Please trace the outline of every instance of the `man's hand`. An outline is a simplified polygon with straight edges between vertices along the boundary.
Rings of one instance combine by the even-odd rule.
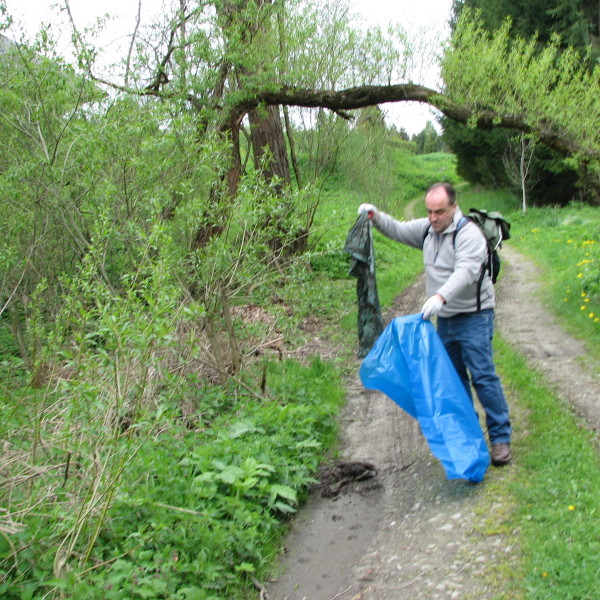
[[[434,316],[438,314],[443,305],[445,301],[439,294],[436,294],[427,299],[421,310],[423,314],[423,319],[430,319]]]
[[[379,210],[372,204],[361,204],[358,209],[358,213],[359,215],[363,214],[367,214],[368,218],[372,220],[373,222],[377,222],[379,218]]]

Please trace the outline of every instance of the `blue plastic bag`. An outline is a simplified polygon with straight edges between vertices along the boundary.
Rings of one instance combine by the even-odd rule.
[[[395,318],[384,330],[362,364],[359,372],[362,383],[365,387],[383,392],[417,420],[432,452],[442,463],[448,479],[466,479],[473,482],[481,482],[490,463],[489,452],[473,405],[433,325],[419,314]]]

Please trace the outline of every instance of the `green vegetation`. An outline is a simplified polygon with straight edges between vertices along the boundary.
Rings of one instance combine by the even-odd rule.
[[[192,9],[186,3],[131,41],[123,67],[95,79],[97,53],[76,30],[71,31],[76,50],[72,63],[59,54],[58,28],[45,27],[35,39],[18,45],[1,38],[0,207],[3,217],[0,245],[0,425],[0,595],[8,600],[136,598],[211,600],[249,597],[275,556],[291,515],[303,501],[320,461],[335,453],[337,414],[343,401],[343,381],[356,347],[355,281],[348,276],[348,258],[341,249],[361,202],[373,202],[393,215],[420,214],[422,193],[434,181],[460,182],[452,154],[426,152],[440,144],[432,125],[412,141],[387,126],[378,108],[363,108],[351,124],[342,110],[302,112],[306,125],[269,105],[251,111],[252,99],[285,85],[314,91],[408,79],[417,57],[402,30],[360,32],[351,28],[347,2],[206,3]],[[449,102],[518,113],[526,105],[520,126],[528,131],[560,126],[549,138],[567,143],[571,164],[587,170],[592,188],[597,172],[596,73],[583,72],[574,55],[551,45],[537,56],[525,41],[511,48],[507,31],[500,28],[493,40],[473,21],[464,23],[443,64],[455,92]],[[548,301],[597,354],[599,298],[597,209],[578,206],[521,212],[511,195],[463,189],[465,203],[502,210],[513,222],[514,245],[535,257],[548,276]],[[375,234],[380,298],[385,308],[421,271],[421,255]],[[549,478],[554,488],[535,487],[536,494],[569,499],[572,516],[597,514],[580,471],[567,465],[572,479]],[[560,452],[569,457],[588,444],[547,399]],[[529,395],[525,365],[501,359],[516,396]],[[519,509],[527,504],[531,523],[546,522],[542,503],[509,490]],[[569,546],[580,560],[594,545],[575,527]],[[541,556],[551,581],[568,581],[550,560]],[[525,465],[533,465],[538,450],[527,433]],[[1,0],[2,31],[9,34],[12,20]],[[336,344],[329,361],[318,355],[324,342]],[[547,440],[542,424],[533,419],[527,428]],[[523,547],[545,531],[529,529]],[[594,455],[584,452],[590,473]],[[526,584],[538,594],[535,578]]]
[[[534,258],[543,270],[546,282],[545,301],[567,326],[570,331],[585,342],[591,357],[595,360],[600,360],[600,349],[597,342],[600,331],[600,227],[597,209],[575,204],[563,209],[531,209],[524,218],[516,214],[513,219],[515,226],[515,243]]]
[[[504,383],[518,407],[520,418],[515,431],[515,440],[518,456],[508,472],[500,475],[489,490],[490,498],[511,505],[511,510],[500,515],[488,514],[492,529],[502,531],[515,546],[507,559],[511,567],[502,598],[536,600],[592,599],[596,598],[600,547],[597,534],[600,527],[600,463],[597,444],[593,434],[580,424],[572,408],[560,401],[544,383],[542,374],[532,371],[521,356],[505,342],[498,342],[497,357]]]
[[[555,68],[563,58],[558,56],[565,52],[582,71],[591,71],[598,65],[600,18],[596,4],[587,0],[526,0],[516,3],[509,0],[457,0],[453,5],[453,25],[456,29],[452,44],[459,43],[465,33],[462,29],[463,17],[468,14],[476,15],[480,35],[489,34],[489,42],[480,47],[472,40],[464,46],[480,58],[471,64],[485,74],[494,73],[492,80],[497,83],[505,66],[511,82],[504,89],[516,103],[504,110],[512,114],[520,114],[525,104],[536,112],[542,107],[536,96],[548,102],[557,118],[565,115],[558,107],[567,105],[551,96],[560,92],[562,76],[571,79],[566,65]],[[537,137],[510,130],[481,131],[444,118],[444,141],[458,157],[458,173],[469,182],[487,187],[513,187],[516,193],[525,187],[530,203],[540,206],[552,204],[566,205],[574,198],[580,197],[585,203],[590,200],[582,170],[578,173],[574,163],[538,143]],[[564,87],[566,103],[583,101],[583,96],[569,93]],[[505,102],[504,92],[495,89],[493,102]],[[481,78],[473,72],[464,75],[474,83]],[[547,76],[552,80],[550,90],[544,89]],[[462,77],[463,60],[458,65],[458,76]],[[446,77],[446,85],[453,85],[452,77]],[[548,48],[553,48],[554,58],[549,57]],[[520,73],[526,76],[519,82]]]
[[[362,183],[355,179],[350,190],[334,177],[322,194],[314,225],[315,246],[286,274],[285,285],[276,286],[279,303],[270,311],[285,337],[302,345],[304,335],[297,325],[317,315],[342,347],[331,365],[316,359],[307,365],[261,358],[223,386],[208,385],[203,356],[198,351],[200,306],[180,305],[164,263],[148,260],[143,297],[136,292],[119,301],[103,293],[92,262],[70,284],[74,289],[87,290],[79,302],[68,301],[51,335],[56,341],[68,334],[62,324],[79,321],[82,332],[76,346],[63,350],[60,373],[39,372],[41,386],[33,388],[6,319],[2,320],[3,439],[10,440],[6,456],[20,466],[5,480],[12,500],[0,523],[4,597],[35,598],[52,590],[68,590],[80,598],[242,598],[275,557],[289,517],[301,503],[321,459],[335,448],[336,415],[343,399],[342,375],[356,346],[354,281],[347,276],[348,258],[341,250],[346,234],[355,219],[357,204],[373,199],[368,191],[382,160]],[[573,556],[591,572],[595,567],[593,531],[596,524],[597,457],[585,430],[506,344],[499,344],[499,365],[512,396],[531,415],[519,429],[519,468],[511,471],[508,485],[495,490],[515,508],[496,527],[521,531],[518,550],[528,557],[510,584],[524,597],[560,598],[581,571],[559,566],[572,564]],[[512,245],[534,257],[547,275],[547,301],[573,329],[586,337],[591,351],[597,346],[599,323],[588,315],[600,312],[597,289],[598,244],[596,209],[575,205],[565,208],[532,209],[524,216],[514,195],[459,186],[460,205],[500,210],[512,221]],[[453,156],[441,154],[419,156],[399,152],[393,156],[399,178],[379,204],[400,217],[414,196],[414,214],[419,215],[423,190],[434,180],[455,180]],[[375,234],[380,298],[385,308],[421,271],[421,255]],[[235,321],[240,339],[262,339],[267,323]],[[79,559],[66,561],[55,550],[67,548]],[[268,286],[255,299],[270,299],[275,291]],[[33,314],[31,332],[46,335]],[[155,246],[164,232],[157,230],[147,246]],[[568,544],[564,545],[561,525],[568,526]],[[173,338],[173,330],[187,331],[187,337]],[[582,596],[586,593],[581,583],[574,587]],[[41,353],[39,366],[49,364]]]
[[[489,473],[483,504],[505,505],[506,510],[498,511],[489,507],[481,517],[488,523],[484,531],[493,536],[501,531],[513,547],[505,567],[498,567],[506,576],[497,584],[504,591],[496,598],[557,600],[595,597],[599,566],[597,533],[600,527],[600,463],[596,439],[580,424],[571,406],[567,406],[544,384],[542,375],[533,371],[507,340],[497,340],[497,363],[515,409],[515,445],[519,455],[509,470]],[[545,303],[567,328],[587,346],[591,363],[599,360],[600,323],[595,318],[600,312],[600,299],[597,292],[600,264],[598,250],[600,239],[598,209],[576,204],[563,208],[532,209],[522,215],[519,199],[506,191],[489,191],[460,185],[457,196],[463,210],[474,207],[501,211],[512,223],[511,240],[506,242],[536,261],[543,273]],[[405,275],[405,269],[412,263],[416,273],[420,266],[420,252],[414,256],[379,235],[376,239],[378,278],[384,305],[388,306],[399,289],[394,283],[411,281]],[[394,205],[392,212],[401,216],[401,205]],[[403,259],[394,260],[394,253]],[[439,159],[434,155],[425,160]]]
[[[333,368],[316,358],[306,368],[292,362],[264,362],[266,393],[262,400],[239,390],[208,386],[193,375],[173,383],[176,390],[164,390],[154,411],[144,411],[134,423],[102,424],[95,413],[103,409],[88,389],[77,412],[64,391],[30,396],[24,387],[16,406],[3,399],[3,439],[11,441],[4,454],[16,461],[30,460],[3,481],[4,493],[8,487],[11,495],[1,522],[0,552],[3,580],[0,587],[2,598],[40,598],[54,590],[67,590],[71,598],[240,598],[250,576],[259,574],[277,550],[277,541],[285,529],[286,516],[295,511],[323,456],[335,439],[337,413],[344,394]],[[51,423],[45,405],[70,412],[62,436],[51,430],[61,424],[57,414]],[[67,564],[67,547],[80,558]],[[31,420],[31,406],[40,407]],[[40,437],[36,445],[34,428]]]

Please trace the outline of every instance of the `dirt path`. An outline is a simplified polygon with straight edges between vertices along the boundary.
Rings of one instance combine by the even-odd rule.
[[[348,385],[347,404],[342,415],[341,458],[346,461],[364,461],[376,466],[377,476],[366,481],[349,484],[335,498],[325,498],[315,493],[298,516],[287,542],[288,551],[282,563],[280,576],[268,585],[264,594],[271,600],[420,600],[489,599],[502,585],[501,568],[495,568],[518,558],[511,539],[486,525],[487,513],[501,514],[506,508],[492,495],[493,484],[510,474],[511,466],[501,469],[490,468],[483,483],[475,485],[466,482],[446,480],[442,467],[432,456],[415,422],[384,395],[364,389],[357,376]],[[573,404],[577,413],[584,416],[591,428],[600,431],[600,378],[580,358],[585,354],[580,344],[566,335],[544,309],[540,300],[538,273],[534,266],[516,251],[505,246],[503,250],[504,275],[498,285],[497,325],[503,336],[521,350],[533,366],[541,370],[563,398]],[[418,282],[397,299],[387,318],[418,312],[424,299],[422,282]],[[518,422],[520,409],[510,398],[513,422]],[[518,461],[518,445],[514,439],[514,461]]]

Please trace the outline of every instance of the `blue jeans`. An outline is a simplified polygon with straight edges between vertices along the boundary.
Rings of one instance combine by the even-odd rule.
[[[479,400],[485,412],[488,434],[491,443],[500,443],[511,442],[511,428],[508,405],[494,365],[492,344],[494,325],[494,314],[492,308],[476,313],[461,314],[448,318],[438,317],[437,326],[438,333],[458,373],[469,396],[472,401],[471,382],[475,389]]]

